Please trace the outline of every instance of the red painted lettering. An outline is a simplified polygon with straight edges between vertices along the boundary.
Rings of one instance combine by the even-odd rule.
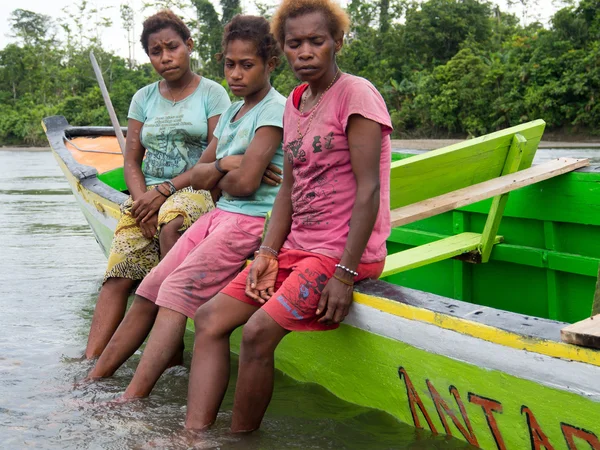
[[[561,429],[569,450],[578,450],[577,446],[574,440],[575,437],[580,439],[588,443],[592,450],[600,450],[600,441],[598,437],[593,433],[589,431],[567,424],[561,422]]]
[[[436,409],[445,431],[448,435],[452,436],[452,432],[446,420],[446,415],[448,415],[456,427],[467,441],[472,445],[479,447],[477,439],[474,433],[469,419],[458,391],[454,386],[449,386],[449,391],[454,397],[466,426],[466,429],[461,423],[454,412],[450,408],[446,402],[442,398],[429,379],[426,383],[435,405]]]
[[[554,448],[550,442],[547,436],[543,431],[540,426],[532,411],[528,407],[523,405],[521,408],[521,414],[525,413],[529,430],[532,450],[539,450],[543,447],[547,450],[554,450]]]
[[[406,371],[403,367],[400,367],[398,371],[400,378],[404,380],[407,392],[408,399],[412,417],[415,427],[420,428],[424,428],[420,425],[420,421],[417,412],[416,407],[418,407],[425,419],[431,431],[435,434],[437,434],[437,430],[432,422],[430,417],[412,383]]]
[[[477,394],[469,393],[468,396],[470,403],[480,406],[483,410],[488,426],[496,443],[498,450],[506,450],[506,446],[504,442],[493,412],[502,413],[503,409],[502,404],[494,400],[476,395]]]

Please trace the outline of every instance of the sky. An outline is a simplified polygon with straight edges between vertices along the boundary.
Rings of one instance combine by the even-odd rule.
[[[107,50],[111,50],[123,57],[128,58],[128,47],[126,34],[122,27],[119,9],[119,5],[127,1],[135,12],[135,23],[134,28],[136,45],[134,50],[135,58],[138,62],[149,62],[139,42],[139,35],[141,31],[143,19],[155,11],[151,9],[142,11],[143,0],[88,0],[90,5],[97,8],[101,15],[111,18],[113,25],[102,33],[103,47]],[[9,37],[10,32],[9,17],[12,10],[19,8],[47,15],[56,20],[68,17],[62,10],[68,8],[75,10],[75,0],[19,0],[16,4],[6,0],[2,0],[0,4],[0,48],[2,48],[13,39]],[[531,18],[536,16],[545,24],[557,9],[556,0],[532,0],[538,3],[527,12],[525,19],[531,21]],[[519,5],[507,6],[507,0],[496,0],[493,2],[499,4],[502,10],[512,12],[522,17],[524,12]],[[255,12],[252,0],[242,0],[242,4],[245,11],[251,13]],[[219,1],[210,0],[215,4]]]

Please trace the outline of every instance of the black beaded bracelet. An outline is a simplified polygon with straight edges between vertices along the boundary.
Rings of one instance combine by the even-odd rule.
[[[162,192],[159,188],[160,185],[155,185],[154,190],[155,190],[160,194],[166,198],[167,198],[169,197],[170,196]]]
[[[215,160],[215,168],[222,174],[226,174],[227,172],[223,170],[220,166],[220,159],[216,159],[218,160]]]

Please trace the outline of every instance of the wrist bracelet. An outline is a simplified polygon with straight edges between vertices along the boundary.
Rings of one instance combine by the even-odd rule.
[[[334,278],[344,284],[348,286],[354,286],[354,283],[349,281],[345,280],[342,278],[334,274],[333,273],[333,278]]]
[[[170,192],[170,195],[176,194],[177,190],[175,186],[172,182],[171,180],[166,180],[165,182],[168,184]]]
[[[221,173],[222,174],[226,174],[227,172],[223,170],[220,166],[220,159],[216,159],[214,164],[217,171]]]
[[[169,197],[170,196],[162,192],[159,188],[160,185],[156,185],[154,188],[158,193],[166,198],[167,198]]]
[[[339,268],[352,275],[355,277],[358,276],[358,272],[354,271],[349,268],[345,267],[345,266],[340,264],[336,264],[335,267],[338,268]]]
[[[263,245],[262,244],[259,248],[259,250],[266,250],[273,254],[276,257],[278,257],[278,251],[275,250],[270,247]]]
[[[260,257],[263,258],[267,259],[276,260],[276,261],[279,260],[275,257],[267,254],[262,254],[258,252],[260,251],[255,251],[254,258],[255,256],[255,259]]]

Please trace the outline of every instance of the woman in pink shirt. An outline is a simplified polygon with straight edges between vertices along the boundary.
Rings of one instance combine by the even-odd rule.
[[[302,82],[287,99],[284,115],[284,180],[275,201],[267,233],[253,263],[214,298],[199,308],[195,316],[196,334],[189,388],[186,428],[204,429],[214,422],[229,380],[229,336],[234,329],[245,323],[231,429],[235,432],[253,431],[259,427],[271,397],[273,387],[274,351],[281,340],[291,331],[335,330],[348,313],[351,303],[354,282],[367,278],[377,278],[382,272],[386,255],[386,240],[390,232],[389,183],[391,152],[391,122],[383,98],[368,80],[340,72],[335,57],[342,47],[344,34],[349,26],[349,18],[333,0],[283,0],[272,21],[272,31],[285,53],[291,68]]]

